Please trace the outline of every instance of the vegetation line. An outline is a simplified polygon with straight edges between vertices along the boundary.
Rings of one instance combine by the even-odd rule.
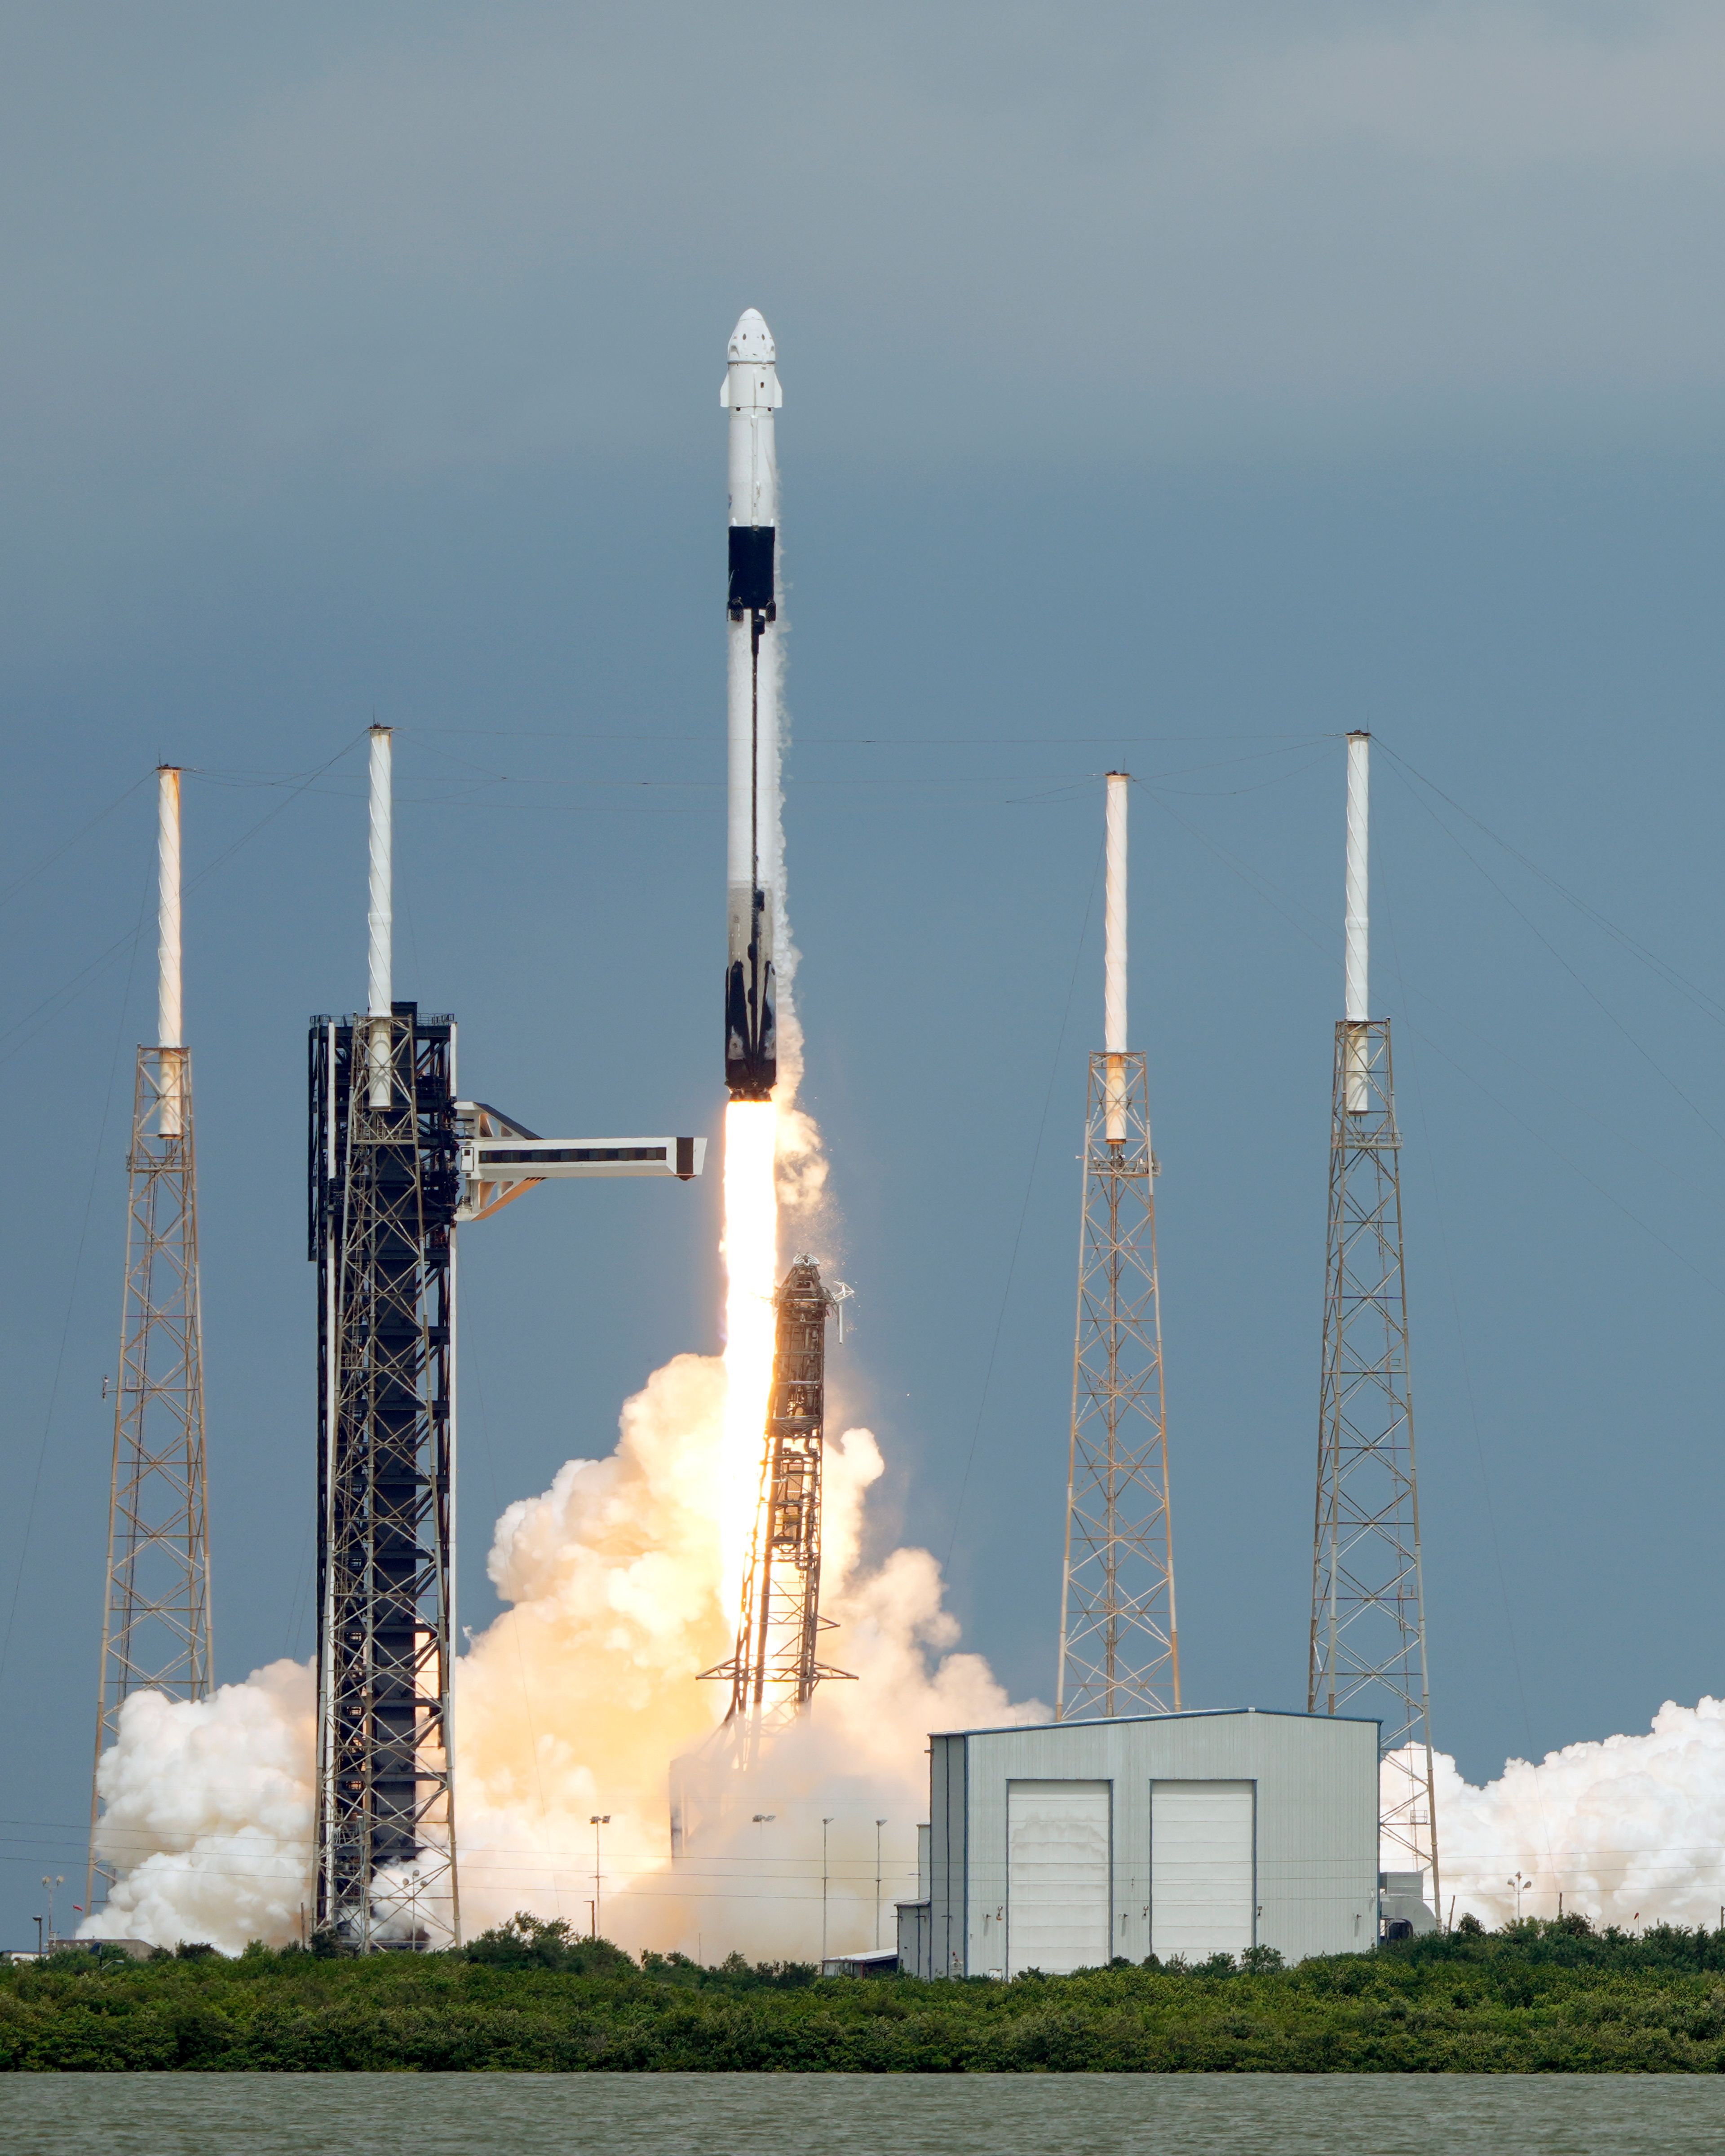
[[[1452,1934],[1395,1943],[1374,1954],[1312,1960],[1289,1969],[1268,1948],[1189,1968],[1122,1964],[1057,1978],[1028,1972],[1009,1982],[821,1977],[807,1964],[698,1965],[681,1955],[629,1957],[606,1941],[575,1938],[567,1924],[521,1916],[450,1955],[378,1954],[363,1958],[254,1947],[232,1961],[197,1945],[135,1962],[117,1948],[64,1950],[44,1961],[0,1968],[0,2069],[18,2071],[1725,2071],[1725,1933],[1661,1927],[1634,1937],[1572,1916],[1485,1933],[1469,1918]]]

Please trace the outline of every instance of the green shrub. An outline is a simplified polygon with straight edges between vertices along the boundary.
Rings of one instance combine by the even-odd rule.
[[[141,1964],[110,1953],[79,1952],[0,1971],[0,2071],[1725,2071],[1725,1933],[1657,1926],[1639,1938],[1571,1919],[1408,1939],[1373,1954],[1327,1958],[1285,1969],[1270,1948],[1188,1967],[1111,1964],[1058,1977],[1027,1970],[1010,1983],[820,1979],[809,1963],[750,1963],[737,1954],[709,1969],[678,1953],[629,1958],[610,1942],[573,1937],[567,1925],[521,1915],[447,1955],[254,1948],[239,1958],[163,1953]]]

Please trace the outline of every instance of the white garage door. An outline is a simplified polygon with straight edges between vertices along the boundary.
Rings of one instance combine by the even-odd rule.
[[[1164,1962],[1177,1953],[1195,1962],[1220,1951],[1236,1955],[1254,1943],[1254,1785],[1248,1782],[1158,1780],[1151,1784],[1151,1950]]]
[[[1034,1968],[1051,1974],[1106,1964],[1110,1957],[1111,1785],[1105,1782],[1014,1781],[1008,1789],[1008,1974]]]

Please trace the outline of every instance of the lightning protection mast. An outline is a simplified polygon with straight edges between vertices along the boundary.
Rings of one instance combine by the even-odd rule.
[[[451,1691],[455,1517],[457,1226],[490,1218],[546,1179],[629,1177],[695,1178],[704,1166],[704,1138],[545,1139],[487,1103],[456,1097],[456,1024],[392,998],[392,735],[370,730],[369,980],[365,1014],[312,1019],[310,1042],[310,1257],[319,1265],[318,1681],[315,1887],[317,1928],[346,1949],[437,1949],[460,1943]]]
[[[1180,1708],[1180,1692],[1153,1190],[1158,1166],[1152,1147],[1146,1055],[1128,1050],[1127,866],[1128,773],[1106,774],[1105,1050],[1090,1056],[1056,1720]]]
[[[1348,736],[1345,1015],[1336,1031],[1307,1711],[1374,1715],[1381,1718],[1380,1836],[1386,1857],[1399,1851],[1428,1878],[1432,1908],[1440,1907],[1399,1165],[1389,1020],[1369,1018],[1368,869],[1369,734]]]
[[[85,1911],[92,1909],[113,1878],[96,1857],[101,1757],[116,1737],[121,1708],[132,1693],[149,1688],[180,1701],[204,1699],[213,1686],[204,1415],[191,1059],[182,1031],[181,917],[181,770],[167,765],[158,767],[158,1041],[138,1047],[129,1168],[127,1240],[119,1367],[116,1389],[109,1534]]]

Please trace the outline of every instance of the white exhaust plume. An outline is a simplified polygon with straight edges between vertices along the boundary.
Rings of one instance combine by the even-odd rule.
[[[177,1701],[150,1691],[134,1693],[121,1707],[117,1741],[101,1758],[100,1789],[106,1808],[97,1828],[97,1859],[122,1874],[105,1908],[80,1928],[80,1936],[139,1938],[170,1948],[182,1940],[205,1942],[236,1954],[254,1938],[280,1945],[300,1937],[310,1883],[316,1697],[310,1665],[281,1660],[199,1702]]]
[[[1436,1799],[1445,1902],[1444,1922],[1471,1913],[1490,1928],[1513,1920],[1517,1912],[1516,1875],[1522,1878],[1522,1916],[1553,1918],[1559,1911],[1584,1914],[1594,1925],[1641,1929],[1654,1922],[1717,1928],[1725,1892],[1719,1867],[1717,1822],[1725,1807],[1725,1702],[1705,1697],[1692,1708],[1665,1702],[1645,1735],[1621,1735],[1565,1746],[1536,1764],[1512,1758],[1500,1778],[1481,1787],[1465,1783],[1450,1756],[1436,1755]],[[1384,1869],[1404,1869],[1406,1856],[1385,1846]]]
[[[837,1619],[856,1683],[825,1686],[810,1714],[770,1754],[737,1822],[673,1871],[668,1842],[668,1762],[711,1732],[716,1700],[693,1676],[724,1652],[734,1618],[720,1598],[721,1553],[714,1524],[723,1446],[724,1368],[718,1358],[683,1354],[657,1372],[624,1409],[618,1449],[606,1460],[572,1459],[543,1495],[510,1507],[499,1522],[489,1568],[509,1608],[457,1666],[457,1718],[464,1918],[470,1934],[524,1908],[588,1928],[594,1871],[592,1814],[610,1813],[600,1852],[603,1930],[629,1948],[812,1959],[820,1946],[820,1820],[829,1816],[827,1939],[835,1953],[874,1944],[875,1820],[881,1828],[884,1937],[892,1942],[892,1902],[914,1891],[916,1825],[927,1815],[927,1734],[931,1728],[1048,1717],[1039,1703],[1014,1707],[978,1656],[948,1652],[957,1637],[932,1555],[901,1548],[872,1568],[860,1561],[865,1494],[883,1466],[870,1433],[849,1430],[830,1448],[826,1478],[824,1609]],[[206,1940],[230,1953],[255,1937],[279,1945],[300,1937],[309,1882],[313,1727],[310,1669],[280,1662],[195,1706],[142,1694],[127,1707],[118,1743],[105,1760],[101,1855],[125,1874],[86,1935]]]

